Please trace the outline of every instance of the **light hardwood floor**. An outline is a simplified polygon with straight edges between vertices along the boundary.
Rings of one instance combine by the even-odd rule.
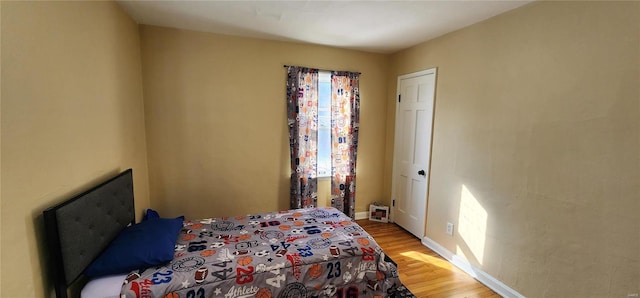
[[[374,237],[376,241],[382,248],[399,266],[399,273],[401,281],[419,298],[428,297],[502,297],[444,259],[421,243],[420,240],[395,224],[391,223],[384,223],[366,220],[356,221],[370,234]]]

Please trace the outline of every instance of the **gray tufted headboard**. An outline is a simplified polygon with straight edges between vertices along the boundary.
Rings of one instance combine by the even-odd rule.
[[[67,289],[82,273],[87,266],[99,255],[121,230],[130,224],[135,222],[132,169],[129,169],[85,192],[55,206],[48,208],[43,212],[48,248],[50,255],[53,279],[57,298],[67,298]]]

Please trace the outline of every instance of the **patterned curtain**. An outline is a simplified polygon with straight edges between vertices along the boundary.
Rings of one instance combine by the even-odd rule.
[[[287,106],[291,162],[291,175],[290,208],[304,208],[317,206],[317,142],[318,120],[318,70],[300,67],[289,66],[287,84]]]
[[[350,217],[355,218],[356,166],[359,123],[359,111],[360,107],[359,88],[359,74],[350,72],[332,72],[331,84],[332,96],[331,100],[332,118],[331,123],[332,153],[332,178],[331,185],[332,191],[331,198],[331,205],[336,208],[342,211]]]

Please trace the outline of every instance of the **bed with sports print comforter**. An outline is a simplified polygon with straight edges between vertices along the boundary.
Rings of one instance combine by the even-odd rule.
[[[312,208],[234,217],[212,218],[185,222],[178,238],[173,261],[163,266],[130,273],[122,290],[122,297],[165,297],[169,298],[186,297],[223,297],[228,298],[251,297],[394,297],[398,288],[402,288],[395,263],[385,255],[372,237],[346,215],[333,208]]]

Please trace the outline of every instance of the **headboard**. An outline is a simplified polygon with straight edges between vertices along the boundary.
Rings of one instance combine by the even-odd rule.
[[[47,244],[50,255],[54,285],[57,298],[67,298],[67,289],[82,273],[87,266],[99,255],[121,230],[135,222],[132,169],[129,169],[87,191],[57,205],[43,211]]]

